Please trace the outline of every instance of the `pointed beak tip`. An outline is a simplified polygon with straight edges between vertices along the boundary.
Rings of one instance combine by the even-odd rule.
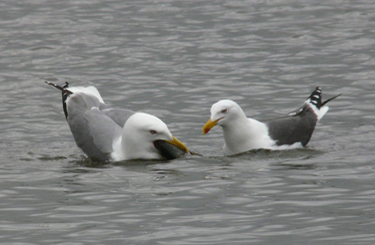
[[[203,135],[207,134],[213,127],[217,125],[218,121],[222,119],[221,118],[219,119],[218,119],[214,121],[213,122],[210,118],[203,127],[202,130]]]
[[[188,148],[183,143],[173,136],[172,135],[173,141],[172,141],[173,143],[172,144],[179,148],[183,150],[187,153],[189,152]]]

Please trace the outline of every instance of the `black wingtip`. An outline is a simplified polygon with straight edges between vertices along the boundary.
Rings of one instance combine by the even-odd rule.
[[[54,87],[58,89],[62,92],[62,98],[63,108],[66,119],[68,119],[68,114],[66,106],[66,100],[69,96],[69,95],[73,94],[72,92],[68,90],[69,84],[68,82],[64,82],[66,83],[62,86],[56,84],[48,81],[45,81],[45,83]]]
[[[321,87],[318,86],[311,94],[308,98],[309,100],[310,98],[310,103],[311,103],[317,107],[319,110],[323,104],[322,105],[321,98],[322,91]]]
[[[56,84],[48,81],[45,81],[45,83],[54,87],[58,89],[63,92],[67,92],[71,94],[71,93],[73,93],[66,89],[69,87],[69,83],[68,82],[64,82],[66,83],[62,86]]]
[[[343,94],[339,94],[333,97],[326,100],[327,101],[322,102],[322,98],[321,93],[322,95],[322,91],[321,87],[318,86],[312,93],[308,98],[309,100],[310,98],[310,103],[314,104],[318,109],[319,109],[330,101],[337,98],[338,97],[342,95]]]
[[[331,98],[330,98],[323,102],[321,106],[325,105],[327,103],[332,100],[333,100],[342,95],[342,94],[343,93],[339,94]]]

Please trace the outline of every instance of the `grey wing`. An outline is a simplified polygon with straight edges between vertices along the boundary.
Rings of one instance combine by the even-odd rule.
[[[131,110],[123,109],[111,108],[105,105],[106,104],[101,104],[100,106],[100,110],[106,115],[110,118],[121,127],[123,127],[128,118],[135,113],[135,112]]]
[[[122,128],[110,118],[101,112],[97,109],[91,109],[93,110],[86,111],[84,115],[84,119],[86,120],[90,134],[96,147],[104,154],[107,154],[113,152],[113,144],[114,140],[121,136],[122,132]]]
[[[283,145],[285,144],[290,145],[299,142],[304,146],[308,143],[311,138],[313,132],[317,121],[315,114],[311,110],[310,108],[303,108],[303,110],[299,111],[296,115],[279,118],[266,122],[269,130],[269,134],[272,139],[275,140],[277,145]]]
[[[110,159],[110,154],[112,151],[112,144],[115,137],[121,134],[121,127],[103,113],[102,113],[97,109],[90,109],[92,108],[96,108],[102,105],[96,97],[82,94],[73,94],[67,101],[67,120],[77,145],[80,147],[87,156],[95,158],[102,162]]]

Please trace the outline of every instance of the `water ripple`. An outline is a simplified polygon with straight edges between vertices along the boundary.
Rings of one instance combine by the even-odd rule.
[[[166,0],[161,2],[119,1],[24,2],[10,1],[0,3],[0,48],[2,56],[0,63],[0,135],[0,183],[1,211],[0,234],[3,243],[42,244],[61,244],[69,242],[76,244],[208,244],[279,243],[370,244],[374,242],[374,153],[374,48],[373,22],[375,11],[372,1],[291,2],[287,1],[209,1],[203,2]],[[67,81],[74,85],[96,85],[106,102],[115,106],[153,113],[167,123],[173,134],[202,156],[190,156],[172,161],[136,161],[102,164],[85,158],[74,142],[62,111],[60,94],[45,85],[45,80],[61,83]],[[283,115],[299,107],[312,90],[319,85],[323,87],[324,98],[344,93],[339,99],[331,102],[330,111],[319,123],[307,148],[288,151],[256,151],[225,158],[220,150],[224,142],[219,127],[203,137],[200,130],[208,118],[211,104],[223,98],[235,99],[248,115],[261,120]]]

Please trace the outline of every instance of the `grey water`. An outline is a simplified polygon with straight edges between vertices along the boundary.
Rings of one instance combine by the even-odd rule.
[[[32,0],[28,1],[1,1],[0,9],[0,244],[7,244],[311,244],[373,244],[375,240],[375,105],[375,5],[372,0],[354,1],[337,0],[329,1],[244,1],[240,0],[198,1],[53,1]],[[170,161],[137,161],[103,164],[90,163],[75,144],[63,114],[60,93],[44,83],[45,79],[62,85],[66,80],[73,86],[96,86],[107,103],[118,107],[151,113],[161,118],[176,137],[201,156],[190,156]],[[205,136],[201,131],[210,114],[209,109],[214,102],[226,98],[236,100],[243,108],[247,115],[260,120],[281,116],[299,107],[316,86],[322,86],[324,99],[343,92],[341,97],[331,102],[329,111],[319,123],[307,148],[285,151],[257,151],[225,158],[221,151],[223,141],[221,129],[217,127]]]

